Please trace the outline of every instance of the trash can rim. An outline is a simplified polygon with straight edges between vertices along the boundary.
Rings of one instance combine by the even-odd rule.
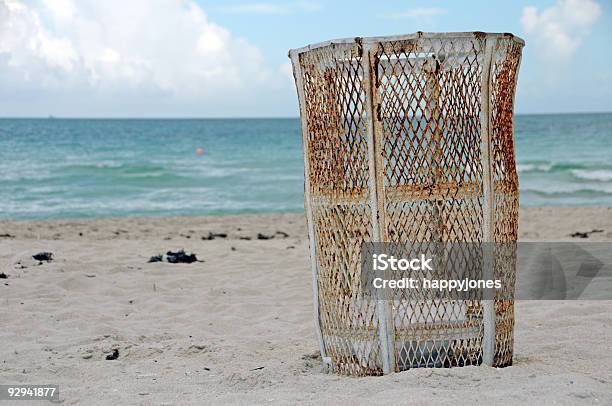
[[[304,46],[302,47],[289,50],[288,55],[290,58],[294,55],[301,54],[314,49],[341,44],[354,44],[358,43],[365,44],[369,44],[393,41],[399,41],[419,39],[445,39],[478,38],[501,38],[510,39],[524,46],[526,42],[521,38],[510,33],[487,33],[478,31],[468,32],[423,32],[419,31],[414,33],[390,36],[358,37],[344,38],[334,39]]]

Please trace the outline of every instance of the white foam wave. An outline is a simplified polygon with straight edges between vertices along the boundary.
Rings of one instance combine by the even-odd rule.
[[[517,170],[519,173],[524,172],[531,172],[535,171],[542,172],[547,172],[551,170],[552,168],[552,164],[517,164]]]
[[[612,181],[612,170],[589,170],[577,169],[571,171],[572,175],[578,178],[588,180],[598,181],[605,182]]]
[[[612,184],[606,183],[585,182],[583,183],[552,183],[545,185],[540,184],[538,185],[525,185],[521,187],[521,192],[529,193],[530,192],[542,195],[556,195],[560,194],[564,195],[589,193],[604,194],[612,194]]]

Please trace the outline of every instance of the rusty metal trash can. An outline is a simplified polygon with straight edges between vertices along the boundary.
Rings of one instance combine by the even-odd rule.
[[[506,297],[493,300],[444,301],[433,298],[425,302],[402,295],[385,305],[360,287],[360,248],[365,241],[516,243],[518,227],[518,181],[514,156],[513,113],[516,82],[524,41],[510,34],[479,33],[418,33],[401,36],[345,39],[330,41],[290,51],[300,108],[305,168],[305,205],[310,243],[315,323],[323,361],[338,373],[350,375],[378,375],[418,367],[444,367],[480,364],[503,366],[512,364],[514,316],[513,300]],[[514,279],[514,263],[499,264],[504,278]]]

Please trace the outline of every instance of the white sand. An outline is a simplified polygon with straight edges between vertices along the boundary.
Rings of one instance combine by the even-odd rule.
[[[63,404],[167,404],[304,403],[483,404],[612,404],[612,301],[517,302],[514,366],[502,369],[483,367],[414,370],[382,377],[350,378],[323,373],[313,329],[308,245],[302,214],[197,218],[30,222],[0,222],[0,233],[13,236],[0,238],[0,269],[10,276],[0,280],[0,383],[59,384]],[[606,230],[591,236],[591,240],[612,240],[612,209],[571,209],[547,208],[521,211],[521,239],[560,240],[575,231]],[[150,256],[180,247],[194,252],[206,262],[190,264],[146,263]],[[272,234],[278,230],[291,235],[287,238],[240,240],[240,236],[256,237],[258,232]],[[30,257],[38,251],[53,251],[56,260],[40,265]],[[228,238],[202,241],[209,232],[227,232]],[[104,356],[116,347],[120,358],[109,362]]]

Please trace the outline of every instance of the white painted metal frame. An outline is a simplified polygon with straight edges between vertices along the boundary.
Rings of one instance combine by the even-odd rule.
[[[492,248],[494,228],[494,197],[492,173],[491,126],[491,119],[492,109],[490,97],[494,51],[498,38],[487,37],[485,41],[485,51],[482,71],[480,125],[482,166],[483,200],[483,271],[489,274],[493,267],[493,255]],[[496,328],[495,299],[491,300],[482,300],[483,318],[483,364],[492,366],[494,362]],[[483,274],[483,279],[492,279],[492,275]]]
[[[302,134],[304,154],[304,194],[309,240],[311,264],[313,299],[313,313],[316,333],[320,351],[324,364],[331,365],[331,360],[327,355],[321,329],[319,311],[318,266],[316,247],[316,240],[311,202],[311,198],[310,171],[308,159],[309,155],[307,113],[306,109],[302,76],[298,53],[290,53],[291,57],[294,77],[296,82],[300,110]]]
[[[383,178],[376,173],[380,170],[384,170],[384,163],[382,157],[381,127],[375,112],[377,101],[376,89],[372,75],[372,63],[376,52],[374,44],[370,43],[363,47],[363,85],[365,90],[366,100],[365,106],[369,169],[369,192],[372,228],[372,240],[381,242],[385,240],[385,228],[384,191]],[[376,311],[378,322],[378,331],[383,374],[388,374],[395,371],[394,352],[394,329],[391,302],[383,297],[376,297]]]
[[[354,43],[359,41],[365,46],[369,44],[377,44],[381,42],[396,41],[401,41],[417,39],[449,39],[472,38],[476,35],[479,34],[488,39],[511,38],[515,41],[523,45],[525,44],[524,40],[510,33],[458,32],[437,33],[417,32],[416,33],[392,36],[364,37],[343,38],[330,40],[290,50],[290,58],[293,53],[300,54],[307,51],[336,44],[343,44]]]

